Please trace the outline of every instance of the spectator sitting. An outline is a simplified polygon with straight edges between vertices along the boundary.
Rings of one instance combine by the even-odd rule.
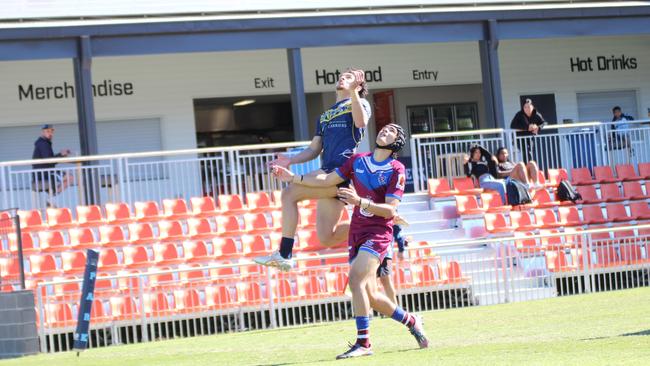
[[[473,176],[478,180],[480,188],[497,191],[500,195],[503,203],[505,205],[507,201],[506,180],[497,178],[498,175],[496,159],[485,149],[477,145],[471,148],[470,151],[469,156],[465,155],[464,160],[464,167],[465,173],[468,177]]]
[[[57,171],[53,169],[57,163],[41,163],[32,165],[34,171],[32,181],[38,187],[37,191],[48,191],[52,196],[60,193],[74,183],[74,177],[66,173]],[[55,155],[52,146],[52,141],[54,130],[53,125],[45,124],[42,128],[41,136],[35,141],[32,159],[46,159],[60,157],[67,157],[70,153],[70,149],[65,149]],[[48,201],[48,206],[54,206],[53,203]],[[44,170],[42,173],[36,170]]]
[[[497,178],[504,178],[509,177],[526,184],[532,189],[540,189],[545,188],[539,182],[539,177],[538,175],[539,169],[535,161],[530,161],[527,163],[520,162],[516,164],[510,161],[508,149],[504,147],[500,147],[497,151],[496,155],[497,161]]]

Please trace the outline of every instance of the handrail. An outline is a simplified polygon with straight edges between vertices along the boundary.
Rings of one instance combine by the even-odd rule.
[[[445,241],[441,241],[426,245],[406,247],[405,250],[414,251],[425,249],[439,249],[444,248],[476,246],[495,243],[501,243],[505,241],[509,241],[539,239],[568,236],[596,234],[598,233],[626,231],[632,229],[650,229],[650,224],[640,225],[620,226],[605,228],[589,229],[572,233],[559,233],[537,234],[523,237],[511,236],[477,239],[459,239]],[[130,278],[144,276],[196,271],[197,269],[204,270],[247,266],[257,264],[252,261],[246,260],[235,263],[221,264],[216,264],[199,267],[190,267],[158,271],[152,271],[141,273],[132,273],[120,275],[102,276],[102,280],[106,279],[110,280],[124,278]],[[339,258],[347,256],[347,252],[319,255],[316,257],[295,257],[293,261]],[[37,287],[81,282],[83,279],[72,279],[67,280],[40,282]]]
[[[415,134],[411,136],[412,139],[423,138],[439,138],[446,137],[467,136],[487,134],[496,134],[504,132],[506,130],[499,128],[496,129],[473,130],[465,131],[446,132],[438,133],[434,132],[434,133],[419,134]]]
[[[6,162],[0,162],[0,167],[7,166],[28,165],[46,163],[73,163],[89,161],[118,159],[119,158],[137,158],[163,156],[176,155],[202,154],[207,153],[237,151],[248,150],[273,149],[295,147],[307,145],[311,141],[299,141],[295,142],[291,142],[245,145],[240,145],[229,147],[218,147],[191,149],[169,150],[132,153],[126,153],[106,155],[99,155],[72,157],[43,159],[10,161]]]

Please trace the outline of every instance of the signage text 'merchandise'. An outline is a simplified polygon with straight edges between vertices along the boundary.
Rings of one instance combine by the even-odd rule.
[[[18,85],[18,98],[20,101],[25,100],[39,100],[66,99],[75,98],[75,88],[73,84],[66,82],[52,86],[40,86],[32,84],[25,85],[21,84]],[[104,80],[100,83],[92,84],[93,97],[128,96],[134,95],[134,85],[130,82],[114,82],[111,80]]]

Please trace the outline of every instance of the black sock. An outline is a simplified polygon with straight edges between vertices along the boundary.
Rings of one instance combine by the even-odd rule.
[[[280,245],[280,249],[279,251],[282,257],[286,259],[290,259],[292,256],[292,251],[294,243],[294,238],[292,238],[282,237]]]

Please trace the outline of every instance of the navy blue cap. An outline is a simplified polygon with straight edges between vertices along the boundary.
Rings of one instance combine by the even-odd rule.
[[[42,126],[42,130],[47,129],[54,129],[54,126],[50,124],[45,124]]]

